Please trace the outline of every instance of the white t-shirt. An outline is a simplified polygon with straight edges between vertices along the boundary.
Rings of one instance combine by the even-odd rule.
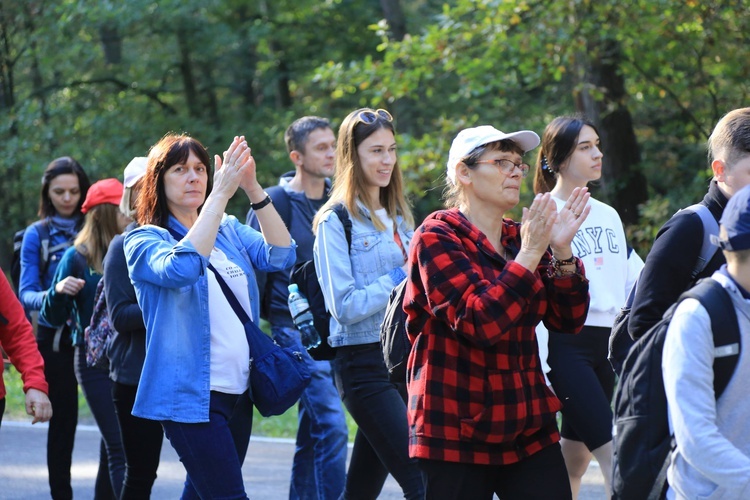
[[[212,271],[207,270],[208,283],[210,330],[211,334],[210,353],[210,389],[229,394],[242,394],[247,390],[249,377],[249,349],[243,325],[223,293]],[[247,277],[241,267],[234,263],[220,250],[214,247],[209,258],[210,262],[219,273],[232,291],[243,308],[252,319]]]
[[[387,231],[392,234],[394,232],[393,219],[389,217],[385,208],[375,210],[375,214],[385,226]]]

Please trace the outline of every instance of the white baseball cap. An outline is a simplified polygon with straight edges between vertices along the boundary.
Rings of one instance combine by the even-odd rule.
[[[540,139],[536,132],[525,130],[509,133],[505,133],[489,125],[483,125],[477,127],[469,128],[462,130],[455,138],[452,143],[447,164],[447,176],[451,183],[455,183],[456,167],[458,163],[476,148],[486,144],[503,140],[509,139],[516,143],[525,153],[537,147],[540,143]]]
[[[147,157],[134,157],[126,167],[124,171],[124,188],[130,188],[146,173],[147,165]]]

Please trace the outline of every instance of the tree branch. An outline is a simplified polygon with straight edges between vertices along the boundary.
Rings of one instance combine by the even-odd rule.
[[[675,103],[685,117],[697,127],[699,131],[707,137],[711,134],[705,130],[705,129],[698,119],[681,103],[679,97],[668,87],[660,82],[655,78],[644,70],[638,63],[630,58],[625,59],[647,80],[665,92]]]
[[[52,91],[59,90],[71,87],[81,87],[91,85],[110,84],[115,86],[122,90],[127,90],[146,97],[158,104],[164,110],[172,114],[178,114],[177,110],[172,106],[159,98],[158,92],[146,89],[136,88],[124,81],[111,77],[104,77],[85,80],[75,80],[62,84],[56,84],[48,85],[31,94],[31,97],[41,97]]]

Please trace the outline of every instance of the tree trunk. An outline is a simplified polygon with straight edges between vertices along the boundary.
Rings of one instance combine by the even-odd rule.
[[[603,175],[600,184],[601,196],[615,208],[626,225],[637,223],[639,218],[638,206],[647,200],[648,194],[646,180],[637,167],[640,160],[640,151],[633,127],[632,118],[626,104],[627,96],[622,75],[620,71],[621,55],[620,45],[617,41],[609,39],[590,40],[588,46],[588,56],[584,62],[584,89],[577,96],[576,102],[578,111],[582,112],[596,123],[599,129],[603,157]],[[601,97],[598,101],[588,90],[594,88]]]
[[[100,38],[103,48],[106,63],[109,64],[116,65],[120,63],[122,58],[122,39],[116,26],[110,25],[102,25],[99,29]]]
[[[390,29],[392,39],[398,41],[402,41],[407,33],[406,20],[399,0],[380,0],[381,9]]]
[[[191,51],[186,34],[182,29],[178,29],[177,33],[177,37],[180,54],[180,69],[182,77],[186,103],[191,117],[197,118],[201,116],[199,98],[193,72],[191,56]]]

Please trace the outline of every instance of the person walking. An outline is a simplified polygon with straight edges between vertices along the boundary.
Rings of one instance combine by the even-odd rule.
[[[32,326],[26,318],[24,310],[7,279],[4,271],[0,268],[0,347],[7,355],[10,362],[20,373],[23,383],[23,389],[25,393],[25,409],[27,414],[33,417],[32,424],[49,421],[53,413],[50,401],[48,397],[48,385],[44,376],[44,361],[38,350],[35,340]],[[0,423],[1,425],[6,403],[5,399],[6,390],[2,377],[0,377]]]
[[[313,230],[316,236],[313,248],[315,267],[327,308],[331,314],[329,344],[336,349],[333,364],[334,378],[340,397],[358,426],[342,499],[377,498],[389,473],[397,480],[406,499],[422,499],[424,494],[422,479],[415,460],[409,458],[405,395],[389,379],[379,342],[380,329],[391,290],[407,277],[405,271],[410,242],[413,232],[413,217],[404,196],[402,175],[397,158],[397,148],[392,116],[386,110],[363,108],[351,112],[343,121],[338,132],[335,174],[330,198],[317,213],[313,222]],[[343,203],[351,221],[351,247],[347,241],[343,224],[332,207]]]
[[[505,133],[487,124],[462,130],[452,142],[447,167],[446,209],[429,215],[415,233],[410,254],[409,273],[404,300],[407,333],[413,346],[407,365],[409,440],[409,454],[417,459],[426,483],[426,499],[492,499],[494,494],[503,499],[571,499],[571,490],[559,442],[556,414],[562,405],[545,383],[534,328],[542,320],[553,330],[573,334],[582,329],[588,306],[588,285],[582,261],[573,254],[571,242],[590,212],[588,188],[574,188],[559,213],[550,193],[536,195],[529,208],[523,207],[521,224],[504,215],[518,204],[521,184],[529,169],[522,156],[539,145],[539,136],[527,130]]]
[[[75,375],[102,436],[100,451],[100,460],[95,489],[95,499],[117,498],[121,489],[125,467],[125,461],[119,429],[111,396],[111,383],[105,370],[87,366],[84,339],[84,328],[89,325],[93,313],[95,293],[103,272],[102,262],[111,240],[124,229],[129,220],[117,209],[124,188],[119,180],[112,178],[98,181],[92,185],[88,191],[81,210],[85,217],[83,226],[74,241],[74,245],[67,249],[61,260],[41,308],[40,317],[48,324],[60,326],[69,324],[72,345],[75,347],[74,360]]]
[[[131,415],[146,352],[145,327],[141,310],[137,302],[135,290],[129,278],[123,246],[124,235],[117,235],[111,242],[103,263],[104,272],[103,279],[104,293],[111,325],[117,331],[105,350],[109,363],[109,376],[112,382],[112,397],[119,426],[125,460],[125,474],[119,496],[120,500],[142,499],[150,497],[153,484],[157,476],[163,439],[163,431],[159,422],[141,418]],[[146,157],[135,157],[126,167],[124,173],[124,189],[119,208],[120,212],[131,219],[135,216],[134,205],[141,187],[141,180],[146,172]],[[126,228],[123,234],[138,226],[132,222]]]
[[[612,415],[611,404],[615,383],[615,374],[607,358],[609,337],[615,316],[626,299],[643,266],[643,261],[627,243],[621,218],[613,208],[592,197],[588,201],[591,210],[586,220],[580,227],[572,241],[573,252],[585,265],[591,301],[583,330],[574,336],[554,331],[549,332],[549,352],[547,360],[550,367],[549,379],[558,398],[562,401],[561,446],[567,469],[574,499],[578,497],[582,478],[594,454],[603,475],[608,498],[611,492],[610,481],[612,470]],[[594,124],[582,118],[562,116],[556,118],[545,127],[537,160],[534,188],[536,194],[549,192],[559,211],[575,188],[584,188],[602,177],[602,155],[598,133]]]
[[[241,469],[249,442],[252,424],[252,407],[248,393],[251,355],[244,327],[221,288],[219,277],[224,281],[253,322],[259,319],[258,293],[253,269],[271,272],[287,268],[295,261],[296,246],[270,200],[256,179],[256,164],[244,137],[235,137],[223,157],[215,156],[216,172],[212,172],[207,151],[199,141],[187,135],[167,134],[151,148],[136,205],[136,221],[140,226],[125,234],[124,249],[129,273],[146,326],[146,353],[132,411],[134,416],[159,422],[187,472],[182,498],[202,498],[247,499]],[[224,214],[227,203],[240,186],[260,218],[261,233]]]
[[[80,164],[71,157],[60,157],[49,163],[42,177],[38,215],[40,220],[29,226],[24,233],[21,250],[21,268],[18,295],[25,310],[33,317],[38,315],[64,252],[71,245],[83,222],[81,209],[90,185],[89,179]],[[38,317],[36,328],[36,341],[44,362],[45,377],[49,386],[49,398],[54,411],[48,427],[46,456],[50,494],[53,499],[72,499],[71,474],[72,455],[78,418],[78,387],[74,370],[74,349],[69,326],[65,324],[58,328]]]
[[[750,407],[747,403],[747,380],[750,375],[750,361],[748,357],[750,340],[750,185],[733,193],[721,216],[718,242],[727,263],[710,277],[719,283],[729,296],[737,318],[740,342],[718,348],[714,346],[715,328],[706,308],[698,299],[686,298],[676,307],[665,337],[662,355],[662,370],[669,417],[670,431],[675,439],[667,475],[669,487],[666,499],[733,499],[748,498],[750,490]],[[721,363],[722,357],[738,353],[736,366],[718,400],[715,385],[718,379],[715,363]]]
[[[292,466],[289,499],[331,500],[338,499],[344,488],[346,468],[348,433],[344,411],[333,381],[330,361],[324,360],[317,361],[306,356],[312,379],[299,401],[296,447]],[[294,121],[287,129],[284,136],[290,158],[296,170],[283,175],[278,186],[268,191],[282,217],[297,245],[297,264],[313,259],[313,242],[312,221],[316,213],[328,199],[331,177],[334,172],[336,139],[328,119],[314,116],[305,116]],[[264,284],[264,304],[273,337],[282,346],[300,345],[300,333],[295,327],[288,306],[289,269],[260,276],[258,282]],[[247,216],[247,225],[260,230],[259,218],[251,208]],[[287,207],[286,214],[279,207]]]

